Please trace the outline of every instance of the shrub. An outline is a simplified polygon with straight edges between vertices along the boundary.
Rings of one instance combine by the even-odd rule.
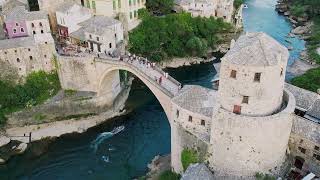
[[[23,108],[27,108],[42,103],[46,100],[55,95],[60,89],[60,84],[58,76],[56,72],[47,73],[43,71],[35,72],[28,75],[24,84],[19,84],[17,85],[12,82],[6,81],[0,81],[0,125],[4,124],[6,119],[4,114],[8,114]]]
[[[304,74],[300,76],[296,77],[291,80],[291,83],[296,86],[315,92],[320,88],[320,68],[315,68],[317,69],[313,69],[309,70]]]
[[[234,2],[234,6],[237,10],[244,2],[243,0],[235,0]]]
[[[256,173],[255,177],[256,179],[257,180],[276,180],[276,178],[270,175],[261,173]]]
[[[303,16],[305,12],[305,8],[303,6],[299,5],[294,5],[290,7],[290,11],[292,15],[299,17]]]
[[[195,150],[189,149],[184,149],[181,154],[181,161],[183,168],[184,172],[188,167],[189,165],[195,163],[199,162],[199,158],[197,152]]]
[[[176,173],[169,170],[162,172],[159,176],[158,180],[178,180],[180,179],[180,175]]]

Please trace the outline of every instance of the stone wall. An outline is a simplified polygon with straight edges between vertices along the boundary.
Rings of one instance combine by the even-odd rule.
[[[293,167],[294,167],[303,174],[310,172],[314,173],[318,176],[320,176],[320,124],[311,121],[302,117],[298,116],[294,116],[292,132],[290,136],[289,147],[290,151],[290,155],[292,158]],[[304,160],[302,168],[297,167],[296,168],[294,164],[297,158],[297,157]]]
[[[219,91],[220,100],[222,107],[231,112],[233,111],[234,105],[241,106],[241,114],[249,115],[252,116],[269,115],[273,113],[279,109],[281,105],[283,94],[284,82],[286,66],[286,61],[281,64],[273,66],[250,66],[234,65],[234,64],[222,61],[221,68],[220,72]],[[254,79],[255,73],[261,73],[261,77],[259,82],[255,82]],[[230,77],[232,70],[236,71],[236,78]],[[243,97],[248,95],[248,103],[243,103]]]
[[[284,99],[288,102],[286,108],[279,113],[273,115],[261,117],[251,117],[242,115],[238,115],[220,108],[214,114],[211,128],[210,147],[209,153],[213,156],[209,156],[210,166],[215,173],[223,176],[227,175],[238,176],[254,176],[256,172],[276,174],[280,173],[282,165],[286,158],[286,153],[290,132],[291,132],[293,113],[295,106],[295,99],[291,93],[285,91]]]
[[[188,148],[189,149],[194,149],[198,152],[200,159],[201,157],[200,161],[205,161],[206,157],[207,157],[208,147],[208,143],[205,142],[201,140],[190,132],[186,130],[177,123],[172,122],[174,123],[169,124],[171,125],[171,165],[174,171],[180,173],[184,172],[183,171],[181,160],[181,153],[184,149]]]

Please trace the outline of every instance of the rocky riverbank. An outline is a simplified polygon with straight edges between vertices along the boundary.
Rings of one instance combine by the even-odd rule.
[[[137,179],[157,180],[158,180],[160,174],[165,171],[170,170],[171,170],[171,154],[167,154],[169,155],[160,156],[160,155],[155,156],[152,161],[148,164],[148,169],[149,169],[148,173],[144,176]]]
[[[292,2],[287,0],[278,0],[278,2],[276,6],[276,11],[281,14],[282,14],[287,17],[287,18],[291,23],[293,27],[291,31],[287,36],[287,38],[291,38],[295,36],[297,36],[302,39],[307,41],[307,43],[312,34],[312,28],[314,24],[310,17],[305,13],[302,13],[304,14],[300,16],[296,16],[291,12],[292,6]],[[306,48],[305,50],[304,49],[300,54],[300,58],[296,60],[295,61],[289,68],[288,66],[288,72],[289,72],[294,76],[299,76],[303,74],[310,69],[316,68],[319,67],[314,60],[310,58]]]
[[[129,95],[130,89],[131,86],[127,86],[118,96],[113,104],[113,106],[101,113],[93,115],[89,115],[85,117],[76,117],[70,118],[70,116],[67,117],[67,120],[62,119],[58,121],[47,121],[43,120],[42,123],[32,123],[28,121],[29,125],[18,123],[21,121],[7,125],[4,130],[0,134],[0,164],[2,164],[9,160],[11,156],[22,153],[27,149],[28,143],[45,139],[49,138],[49,139],[62,136],[61,135],[73,133],[82,133],[86,131],[90,128],[98,125],[105,122],[110,119],[114,118],[114,117],[123,115],[127,113],[124,109],[126,101]]]

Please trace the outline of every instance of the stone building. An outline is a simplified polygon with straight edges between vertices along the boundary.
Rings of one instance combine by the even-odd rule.
[[[79,24],[82,27],[77,31],[71,33],[70,36],[74,41],[80,41],[84,42],[90,50],[97,53],[101,53],[110,54],[119,47],[123,40],[123,27],[121,22],[117,20],[108,17],[102,16],[95,16]]]
[[[185,11],[191,13],[192,16],[211,17],[209,16],[222,18],[227,22],[232,22],[232,18],[233,12],[234,11],[233,4],[234,0],[175,0],[175,11],[179,12],[181,11]]]
[[[58,33],[60,38],[63,39],[67,39],[71,33],[81,28],[82,27],[78,24],[89,19],[93,16],[90,9],[83,7],[75,2],[71,2],[67,1],[58,6],[56,13],[57,23]]]
[[[54,54],[56,53],[54,41],[51,35],[50,25],[48,20],[47,13],[43,11],[36,11],[30,12],[26,10],[25,6],[16,6],[12,9],[2,13],[2,17],[4,22],[4,27],[3,31],[5,32],[8,39],[4,39],[0,40],[0,60],[9,62],[10,64],[18,70],[18,74],[22,77],[26,76],[30,73],[34,71],[44,70],[49,72],[54,69],[54,66],[52,60]]]
[[[43,11],[33,11],[31,12],[26,10],[24,6],[18,6],[16,7],[15,7],[10,11],[8,13],[4,14],[4,27],[8,38],[14,38],[18,37],[31,36],[35,34],[40,34],[51,33],[50,27],[47,15],[47,13]]]
[[[308,172],[312,172],[319,177],[320,175],[320,95],[294,86],[286,83],[286,88],[295,96],[296,102],[296,106],[295,113],[292,130],[289,143],[290,155],[292,159],[292,163],[294,168],[291,174],[294,178],[300,175],[304,175]]]
[[[23,37],[11,39],[0,40],[0,60],[9,62],[10,64],[18,70],[18,74],[22,77],[24,77],[30,73],[36,71],[43,70],[49,72],[54,69],[54,64],[52,61],[52,57],[55,52],[54,40],[51,35],[48,37],[39,37],[42,36],[47,36],[45,35],[35,35],[34,37],[32,36]]]
[[[114,17],[119,17],[119,18],[122,22],[123,23],[126,30],[131,30],[136,27],[139,23],[138,16],[138,10],[144,8],[145,8],[145,6],[146,0],[81,0],[81,4],[86,7],[92,9],[95,14],[97,15],[101,15],[116,18]]]

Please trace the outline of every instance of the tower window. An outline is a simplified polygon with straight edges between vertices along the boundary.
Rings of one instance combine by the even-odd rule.
[[[34,27],[35,27],[34,23],[31,23],[31,26]]]
[[[192,116],[189,116],[188,121],[191,122],[192,122]]]
[[[45,31],[41,30],[41,34],[45,33],[43,32]]]
[[[29,56],[29,59],[32,60],[34,58],[31,56]]]
[[[255,73],[254,78],[254,82],[260,82],[261,78],[261,73]]]
[[[41,22],[40,21],[39,25],[41,28],[43,26]]]
[[[24,30],[24,28],[20,28],[21,33],[22,32],[26,32]]]
[[[233,70],[232,69],[230,76],[230,77],[235,79],[237,75],[237,71]]]
[[[241,114],[241,106],[237,105],[234,105],[233,113],[237,114]]]
[[[20,59],[18,57],[17,60],[18,64],[20,61]]]
[[[205,126],[205,120],[201,120],[201,125],[204,126]]]
[[[13,29],[13,30],[14,35],[17,31],[16,29]]]
[[[301,139],[300,142],[300,144],[303,143],[303,139]]]
[[[33,30],[33,34],[36,34],[35,30],[34,32]]]
[[[179,110],[177,110],[176,113],[176,117],[179,118]]]
[[[109,43],[109,48],[112,48],[112,43]]]
[[[19,23],[16,23],[16,26],[19,26]]]
[[[99,37],[96,37],[96,40],[99,41]]]
[[[249,100],[249,96],[243,96],[242,103],[244,104],[248,104]]]

